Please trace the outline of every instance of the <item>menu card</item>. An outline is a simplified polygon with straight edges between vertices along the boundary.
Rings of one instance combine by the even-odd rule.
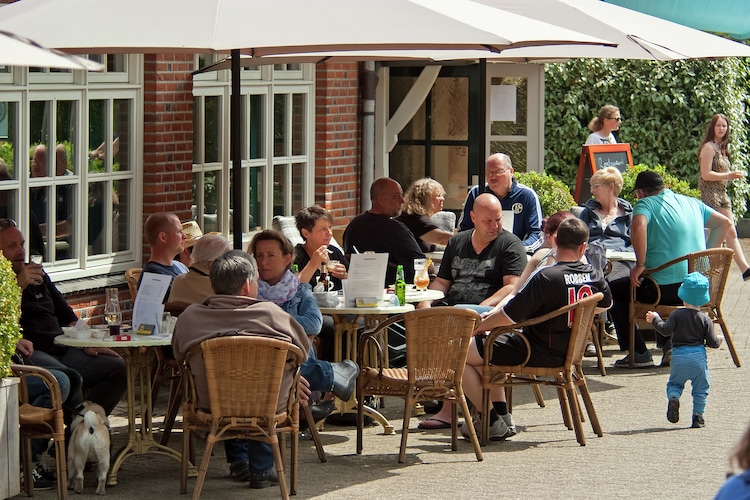
[[[163,305],[163,300],[172,280],[172,276],[147,272],[142,274],[142,278],[138,291],[133,309],[133,327],[135,332],[144,331],[151,331],[156,335],[160,334],[160,330],[162,321]]]
[[[388,253],[365,253],[363,254],[352,254],[350,260],[350,266],[348,272],[348,279],[342,281],[344,293],[344,302],[347,307],[355,307],[357,299],[374,298],[377,303],[383,298],[383,284],[385,280],[386,271],[388,263]]]

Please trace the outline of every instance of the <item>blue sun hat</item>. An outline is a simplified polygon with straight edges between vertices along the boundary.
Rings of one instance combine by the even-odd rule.
[[[686,303],[696,307],[702,306],[710,301],[709,286],[709,279],[702,274],[698,272],[689,273],[678,290],[678,297]]]

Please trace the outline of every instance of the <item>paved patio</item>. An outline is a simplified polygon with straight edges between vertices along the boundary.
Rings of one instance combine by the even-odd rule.
[[[400,435],[383,436],[381,426],[366,429],[363,455],[355,455],[355,428],[328,425],[321,435],[329,461],[320,464],[310,441],[302,441],[300,456],[300,485],[297,498],[373,499],[470,498],[712,498],[726,477],[729,452],[749,422],[750,395],[747,386],[750,355],[747,314],[750,303],[750,284],[745,285],[734,265],[727,287],[723,308],[744,366],[736,369],[725,346],[708,352],[712,389],[705,414],[706,428],[690,429],[691,402],[689,390],[683,395],[681,420],[677,425],[667,422],[665,389],[669,368],[656,368],[632,370],[609,368],[606,378],[599,376],[594,359],[587,359],[585,366],[592,397],[605,432],[602,438],[595,437],[586,421],[587,446],[578,446],[573,433],[564,428],[554,391],[546,390],[547,408],[539,408],[531,397],[530,390],[516,389],[514,416],[520,432],[513,439],[484,447],[484,462],[476,463],[470,444],[460,439],[458,452],[450,452],[450,430],[421,432],[413,418],[405,464],[397,464]],[[120,471],[118,485],[107,488],[107,496],[114,499],[187,498],[179,494],[179,464],[174,460],[156,455],[126,459]],[[217,446],[203,491],[203,498],[278,498],[278,487],[255,491],[229,479],[222,445]],[[384,412],[400,432],[400,400],[387,400]],[[124,417],[114,417],[116,447],[124,442],[126,430]],[[94,473],[88,473],[83,494],[93,496],[95,485]],[[608,366],[621,355],[614,346],[604,347]],[[54,499],[54,491],[39,491],[36,498]],[[169,443],[176,447],[182,446],[179,430]],[[164,412],[165,402],[161,396],[156,412]],[[750,240],[743,240],[746,255],[750,255]],[[124,404],[116,412],[124,416]],[[660,351],[653,350],[658,363]],[[190,479],[189,493],[195,483]]]

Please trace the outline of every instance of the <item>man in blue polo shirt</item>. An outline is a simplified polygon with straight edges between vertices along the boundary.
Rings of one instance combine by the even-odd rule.
[[[462,214],[458,224],[459,232],[474,228],[470,214],[473,208],[475,199],[482,193],[492,193],[497,197],[501,204],[504,215],[513,213],[512,228],[505,226],[521,240],[527,253],[533,253],[540,248],[544,240],[541,230],[542,213],[540,204],[537,194],[529,187],[519,183],[513,178],[514,170],[508,155],[501,153],[495,153],[488,158],[486,162],[485,176],[487,181],[482,190],[479,186],[474,186],[467,195]]]

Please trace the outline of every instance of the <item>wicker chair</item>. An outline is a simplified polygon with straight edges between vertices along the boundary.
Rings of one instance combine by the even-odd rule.
[[[362,336],[359,345],[358,360],[361,370],[357,382],[358,415],[357,426],[357,453],[361,454],[363,446],[364,413],[363,404],[365,397],[370,395],[399,397],[404,399],[404,416],[400,451],[398,459],[399,463],[404,463],[411,412],[415,403],[427,400],[440,399],[460,404],[463,414],[469,415],[468,405],[462,389],[462,381],[470,340],[475,327],[481,319],[475,311],[450,307],[437,307],[393,316]],[[406,368],[389,368],[384,362],[387,345],[380,345],[389,325],[402,320],[404,321],[406,344]],[[457,450],[457,405],[453,404],[451,450]],[[472,426],[471,439],[477,460],[484,460],[477,437]],[[371,354],[376,353],[375,363],[370,363]]]
[[[516,385],[548,385],[556,387],[564,422],[568,429],[575,429],[576,439],[582,447],[586,443],[582,424],[583,418],[575,387],[580,391],[594,432],[601,438],[602,432],[588,389],[581,364],[585,348],[591,329],[597,303],[603,298],[603,294],[599,292],[567,306],[560,308],[545,315],[512,325],[493,329],[485,343],[483,357],[485,361],[482,370],[483,397],[482,402],[482,415],[489,415],[491,403],[490,398],[490,391],[497,386],[505,387],[508,394],[508,408],[512,411],[512,388]],[[573,314],[573,319],[567,353],[564,364],[556,367],[534,367],[526,365],[531,355],[532,347],[524,335],[516,330],[543,322],[563,314]],[[500,335],[513,330],[527,345],[527,357],[523,364],[515,366],[490,365],[494,341]],[[489,433],[489,418],[482,418],[482,444],[487,444]]]
[[[296,393],[299,376],[298,366],[305,359],[302,351],[291,343],[279,340],[248,335],[215,338],[206,340],[188,352],[183,368],[187,383],[186,401],[183,407],[183,450],[190,450],[192,434],[197,431],[208,432],[207,443],[200,466],[192,498],[199,499],[214,445],[218,441],[237,438],[264,441],[272,446],[282,499],[288,499],[289,494],[284,476],[284,468],[277,433],[287,432],[291,433],[290,493],[296,494],[299,427],[299,403]],[[203,354],[211,411],[198,407],[194,380],[190,367],[190,358]],[[296,374],[288,398],[288,404],[284,411],[277,412],[279,397],[283,374],[289,369],[289,361],[296,366]],[[189,453],[183,453],[181,472],[181,493],[186,493]]]
[[[26,495],[30,497],[34,495],[33,482],[31,475],[32,468],[31,439],[53,439],[55,444],[57,485],[57,493],[58,499],[64,500],[68,498],[67,487],[67,471],[63,413],[61,391],[56,379],[48,370],[36,366],[18,365],[12,364],[11,369],[14,375],[21,378],[21,384],[19,392],[19,413],[20,435],[22,442],[22,449],[24,473],[25,477],[24,484]],[[40,377],[49,390],[52,408],[44,408],[32,406],[29,401],[26,380],[30,377]]]
[[[128,286],[130,294],[131,301],[135,301],[137,293],[139,279],[142,272],[142,268],[130,268],[125,271],[125,276]]]
[[[162,434],[160,438],[160,444],[167,446],[179,408],[184,398],[184,389],[180,367],[180,363],[175,359],[171,348],[155,347],[154,350],[156,365],[152,379],[152,401],[155,405],[161,385],[169,384],[170,390],[169,397]],[[168,312],[173,316],[178,317],[189,304],[182,302],[167,302],[164,307],[164,312]]]
[[[725,340],[735,365],[740,368],[741,363],[734,345],[733,340],[725,321],[721,309],[721,304],[733,257],[733,250],[725,248],[714,248],[688,254],[668,262],[656,268],[647,270],[642,274],[643,278],[652,281],[657,291],[656,298],[653,303],[639,302],[636,297],[637,288],[631,285],[631,297],[629,309],[630,326],[629,339],[629,359],[632,367],[634,362],[635,340],[635,330],[638,326],[645,328],[650,326],[645,320],[645,313],[650,310],[658,312],[662,318],[666,319],[669,314],[682,306],[659,305],[660,293],[659,286],[650,275],[667,267],[678,264],[687,265],[687,272],[699,272],[709,278],[709,286],[710,302],[701,308],[714,322],[720,325]]]

